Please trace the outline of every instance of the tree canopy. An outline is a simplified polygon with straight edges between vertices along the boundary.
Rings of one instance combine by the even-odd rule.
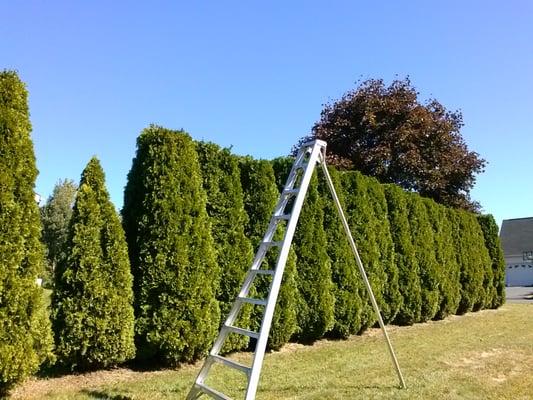
[[[43,226],[42,240],[46,247],[47,261],[47,277],[51,277],[56,266],[60,260],[66,256],[65,245],[67,240],[68,228],[77,191],[77,185],[73,180],[65,179],[57,182],[54,188],[52,195],[48,198],[46,203],[41,209],[41,218]]]
[[[313,126],[311,135],[301,139],[300,143],[316,138],[328,141],[328,162],[343,168],[359,170],[364,174],[376,177],[381,183],[395,183],[408,190],[413,190],[442,204],[472,210],[479,208],[478,204],[471,200],[469,193],[475,182],[475,176],[484,170],[485,162],[476,152],[469,151],[460,131],[464,123],[461,111],[450,111],[433,98],[423,103],[418,99],[419,94],[408,78],[401,80],[395,80],[388,87],[382,79],[370,79],[359,83],[356,88],[346,93],[338,100],[325,105],[319,121]]]
[[[40,238],[41,227],[38,207],[35,200],[34,187],[38,172],[36,166],[33,144],[31,138],[31,124],[29,119],[28,96],[25,85],[14,71],[0,71],[0,398],[15,384],[35,372],[46,359],[52,359],[52,338],[47,308],[44,302],[43,290],[34,283],[37,277],[42,276],[44,254]]]

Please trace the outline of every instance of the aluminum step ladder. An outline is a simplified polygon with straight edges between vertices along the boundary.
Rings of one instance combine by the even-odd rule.
[[[255,400],[263,361],[277,299],[288,255],[301,210],[312,175],[317,163],[321,165],[328,185],[367,289],[384,335],[402,388],[406,386],[369,282],[357,250],[326,165],[326,142],[319,140],[303,143],[299,150],[267,229],[239,293],[227,318],[186,399],[195,400],[205,395],[218,400],[232,400],[230,397],[206,385],[205,381],[214,363],[219,363],[244,373],[247,379],[245,400]],[[230,333],[247,336],[257,340],[251,366],[244,365],[220,355],[224,342]],[[263,307],[263,316],[259,333],[235,326],[241,309],[246,304]],[[250,290],[256,278],[262,275],[272,276],[267,299],[250,298]],[[279,253],[274,270],[260,269],[268,251],[273,248],[277,248]],[[286,221],[283,241],[274,241],[280,221]]]

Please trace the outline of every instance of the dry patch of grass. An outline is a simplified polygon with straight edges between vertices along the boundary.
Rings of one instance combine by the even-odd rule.
[[[389,399],[503,399],[516,400],[533,398],[533,304],[508,304],[498,310],[489,310],[408,327],[389,327],[389,332],[408,386],[406,390],[399,389],[397,379],[379,329],[372,329],[361,336],[355,336],[345,341],[321,341],[312,346],[289,344],[280,351],[266,356],[257,400],[315,400]],[[143,372],[122,369],[56,378],[30,380],[14,392],[14,399],[38,400],[42,399],[67,400],[107,399],[116,400],[151,400],[184,399],[200,366],[198,363],[178,370]],[[239,400],[246,383],[242,376],[221,367],[216,370],[217,374],[209,382]],[[241,353],[230,356],[242,362],[250,361],[250,354]]]

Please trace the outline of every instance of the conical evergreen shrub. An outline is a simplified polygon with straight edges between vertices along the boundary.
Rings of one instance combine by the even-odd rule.
[[[298,331],[295,336],[296,340],[304,342],[310,342],[321,338],[333,327],[334,319],[334,305],[333,286],[331,275],[331,262],[327,254],[327,241],[323,225],[324,221],[323,206],[318,190],[317,174],[315,172],[311,180],[297,226],[294,238],[294,248],[297,256],[296,281],[299,294],[297,308]],[[273,161],[274,169],[279,188],[283,186],[289,173],[294,160],[290,158],[279,158]]]
[[[386,280],[384,286],[383,297],[384,301],[381,310],[382,318],[386,324],[394,320],[401,307],[402,297],[399,288],[399,273],[395,258],[394,243],[392,238],[388,214],[387,203],[383,186],[374,178],[367,178],[367,188],[372,206],[374,217],[374,230],[378,248],[380,262],[384,271],[384,276]]]
[[[93,156],[83,171],[69,227],[66,249],[67,257],[60,261],[56,269],[56,282],[52,300],[53,310],[53,325],[57,347],[56,353],[59,363],[72,369],[90,369],[116,365],[133,358],[135,354],[132,280],[126,242],[119,217],[109,198],[105,183],[104,173],[98,160]]]
[[[387,277],[380,259],[380,251],[376,234],[376,225],[377,223],[372,205],[372,201],[368,191],[368,180],[360,173],[356,171],[342,173],[341,180],[345,194],[346,210],[348,222],[350,227],[375,297],[379,307],[383,309],[386,307],[384,299],[385,285],[387,281]],[[360,296],[362,300],[361,321],[361,328],[359,333],[374,325],[378,321],[369,299],[366,287],[361,287]]]
[[[335,338],[347,338],[351,335],[358,333],[361,329],[361,323],[362,301],[360,295],[363,288],[363,283],[356,262],[330,191],[324,178],[318,180],[320,195],[323,201],[324,219],[324,226],[327,242],[327,252],[331,260],[332,280],[334,287],[335,306],[334,313],[335,319],[334,325],[329,335]],[[336,192],[344,212],[346,213],[346,206],[341,183],[340,173],[334,168],[328,168]]]
[[[491,267],[492,271],[492,286],[490,292],[490,294],[486,300],[485,306],[489,308],[497,308],[505,303],[505,263],[498,232],[498,227],[492,215],[488,214],[489,215],[479,215],[477,218],[484,235],[485,244],[492,262]]]
[[[128,176],[122,212],[134,281],[136,323],[135,327],[138,359],[150,359],[170,365],[191,361],[205,354],[211,346],[219,327],[220,313],[216,296],[219,280],[219,275],[206,207],[206,195],[203,187],[195,146],[189,135],[182,131],[174,131],[156,126],[151,126],[142,132],[137,141],[137,152]]]
[[[241,181],[244,194],[244,206],[249,218],[245,231],[247,236],[251,241],[254,249],[257,250],[267,228],[275,206],[279,196],[271,163],[265,160],[255,160],[250,157],[242,157],[240,161]],[[288,342],[297,329],[296,312],[297,289],[295,279],[296,257],[292,247],[287,260],[270,331],[268,345],[269,349],[278,350]],[[256,286],[259,298],[266,298],[270,279],[266,278]],[[265,260],[266,264],[263,268],[274,269],[276,264],[277,258],[275,253],[269,252]],[[260,329],[263,308],[257,310],[254,316],[254,329]],[[282,240],[282,237],[275,237],[275,240]]]
[[[408,196],[398,185],[385,185],[385,190],[388,209],[388,214],[395,251],[395,258],[399,273],[399,290],[402,297],[401,305],[394,322],[401,325],[411,325],[421,319],[421,311],[422,303],[419,270],[415,249],[412,242],[410,223],[409,224]]]
[[[433,233],[435,256],[438,268],[439,292],[440,303],[434,319],[442,319],[451,314],[456,312],[460,298],[459,267],[457,263],[453,240],[452,223],[447,208],[429,199],[424,199],[428,215],[433,228]]]
[[[483,234],[474,214],[460,210],[456,210],[457,225],[459,234],[455,235],[457,257],[460,269],[461,298],[457,312],[459,314],[463,314],[472,310],[476,311],[480,309],[484,303],[485,295],[483,286],[484,278],[484,270],[491,262],[488,252],[485,246]]]
[[[419,268],[422,301],[421,316],[420,321],[424,322],[433,318],[438,313],[440,302],[440,296],[438,266],[435,254],[433,229],[423,200],[417,193],[408,193],[408,199],[409,217],[412,239]]]
[[[212,143],[198,142],[196,146],[203,180],[203,186],[207,195],[207,202],[206,206],[211,224],[211,230],[215,245],[218,265],[221,271],[220,285],[217,297],[220,306],[222,321],[227,317],[243,283],[247,271],[252,261],[252,247],[250,241],[245,235],[245,227],[248,223],[248,217],[244,209],[243,195],[237,158],[232,155],[228,149],[223,149]],[[226,341],[223,350],[226,352],[243,349],[248,345],[249,337],[242,335],[230,335]],[[236,325],[249,330],[252,307],[244,306],[241,311]]]
[[[36,371],[41,363],[50,358],[53,340],[42,288],[38,287],[35,282],[44,272],[44,250],[40,242],[40,234],[41,228],[38,207],[35,200],[34,188],[37,171],[31,137],[27,93],[25,86],[14,71],[0,71],[0,78],[0,397],[15,384]]]

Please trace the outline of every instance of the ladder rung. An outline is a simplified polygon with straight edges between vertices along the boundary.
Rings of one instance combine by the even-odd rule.
[[[291,216],[291,214],[282,214],[280,215],[274,215],[274,218],[278,220],[289,220]]]
[[[208,386],[202,383],[195,383],[195,385],[198,389],[214,398],[214,399],[219,400],[232,400],[231,398],[216,390],[211,388]]]
[[[278,246],[281,247],[283,243],[283,241],[266,241],[261,243],[264,245],[270,247],[274,247]]]
[[[275,270],[257,269],[253,269],[249,270],[250,273],[259,274],[268,275],[272,275],[272,277],[275,273]]]
[[[239,301],[251,304],[256,305],[266,306],[267,302],[267,300],[265,299],[259,299],[244,297],[237,297],[237,298]]]
[[[295,188],[293,189],[287,189],[283,190],[282,194],[284,195],[288,195],[297,194],[299,192],[299,188]]]
[[[259,333],[255,332],[245,329],[229,325],[225,325],[224,328],[231,332],[242,335],[257,339],[259,338]]]
[[[251,371],[251,368],[239,363],[224,357],[217,355],[210,355],[214,360],[223,364],[231,368],[237,369],[238,370],[246,374],[247,375],[249,375]]]

